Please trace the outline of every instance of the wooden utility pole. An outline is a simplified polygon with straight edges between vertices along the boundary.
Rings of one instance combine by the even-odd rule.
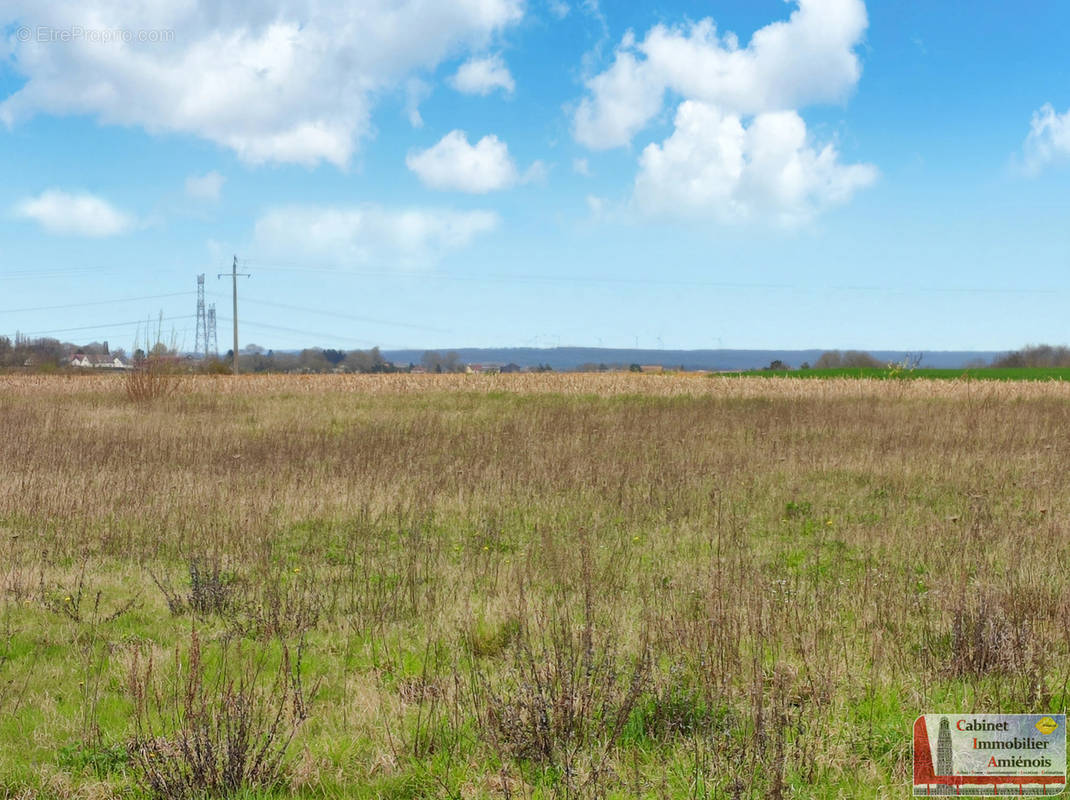
[[[237,273],[237,256],[233,255],[232,270],[231,274],[233,286],[233,355],[232,368],[233,374],[237,375],[239,370],[238,363],[239,338],[238,329],[238,307],[237,276],[250,277],[249,273]],[[218,273],[217,279],[222,278],[226,273]]]

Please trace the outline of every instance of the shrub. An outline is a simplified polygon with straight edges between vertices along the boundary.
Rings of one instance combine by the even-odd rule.
[[[125,374],[125,389],[129,399],[140,404],[148,403],[173,395],[178,388],[181,378],[175,366],[165,357],[149,355],[136,361],[134,367]]]
[[[500,759],[533,764],[560,776],[565,796],[589,791],[602,780],[603,765],[610,751],[616,746],[648,682],[649,668],[645,634],[634,659],[621,655],[611,634],[597,634],[589,613],[585,614],[583,624],[577,628],[568,614],[559,612],[521,625],[512,649],[513,657],[493,679],[473,665],[471,694],[482,737],[497,751]]]
[[[138,782],[143,789],[161,800],[178,800],[193,797],[227,797],[245,789],[270,789],[279,785],[285,772],[287,751],[309,711],[301,673],[303,642],[298,644],[294,657],[283,643],[277,670],[268,669],[269,652],[253,653],[224,639],[220,644],[216,666],[208,667],[195,628],[191,633],[188,657],[184,663],[177,648],[173,675],[162,686],[151,658],[143,669],[136,657],[131,668],[129,688],[134,704],[136,734],[131,749]]]
[[[235,583],[233,575],[224,571],[219,558],[209,559],[194,558],[189,561],[190,590],[184,597],[169,584],[165,582],[155,574],[150,572],[153,581],[164,595],[169,609],[173,615],[178,616],[189,610],[201,618],[213,613],[223,614],[232,608]]]

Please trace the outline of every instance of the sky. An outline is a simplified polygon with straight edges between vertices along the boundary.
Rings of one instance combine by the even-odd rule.
[[[127,347],[159,328],[183,349],[193,350],[196,274],[206,273],[207,302],[217,304],[221,352],[231,343],[231,262],[239,263],[240,344],[276,348],[583,346],[666,348],[842,348],[924,350],[1001,350],[1070,340],[1070,48],[1070,5],[1061,2],[796,0],[670,0],[648,3],[601,0],[378,0],[346,3],[77,0],[0,2],[0,331]]]

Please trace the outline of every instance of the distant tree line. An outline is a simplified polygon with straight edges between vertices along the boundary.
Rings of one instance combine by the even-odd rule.
[[[51,338],[32,339],[16,333],[14,340],[6,336],[0,337],[0,367],[33,367],[47,369],[59,367],[67,352],[65,345],[58,340]]]
[[[1025,367],[1070,367],[1070,349],[1066,346],[1030,345],[1019,350],[1014,351],[994,360],[991,366],[996,367],[1016,368]]]
[[[279,372],[286,373],[386,373],[420,371],[435,373],[463,373],[469,368],[455,351],[424,351],[419,364],[400,365],[387,360],[376,346],[367,350],[345,350],[329,348],[308,348],[298,351],[275,351],[251,344],[239,351],[239,367],[242,372],[263,373]],[[17,332],[14,337],[0,336],[0,369],[50,371],[64,367],[74,352],[94,356],[115,355],[125,360],[129,358],[123,348],[110,348],[106,341],[77,345],[50,337],[32,338]],[[970,368],[998,367],[1005,368],[1039,367],[1044,368],[1070,367],[1070,346],[1030,345],[993,360],[991,364],[978,360],[965,365]],[[190,371],[213,372],[229,372],[232,356],[230,351],[220,358],[200,359],[181,356],[173,343],[165,345],[157,334],[156,344],[149,348],[137,347],[131,359],[136,364],[149,356],[164,356],[184,365]],[[863,350],[830,350],[822,353],[813,364],[803,362],[798,369],[884,368],[889,366]],[[643,371],[640,364],[600,363],[587,362],[574,368],[576,372]],[[523,368],[515,364],[492,368],[494,372],[553,371],[549,363]],[[922,354],[909,354],[901,364],[912,370],[920,365]],[[778,359],[763,368],[771,371],[792,370],[793,366]]]
[[[126,352],[121,348],[110,349],[107,342],[91,342],[85,345],[78,346],[49,337],[31,338],[16,332],[14,339],[6,336],[0,336],[0,368],[28,368],[47,371],[61,367],[72,353],[77,352],[92,356],[114,355],[126,360]]]
[[[838,350],[831,350],[823,353],[813,365],[813,369],[863,368],[880,368],[887,365],[875,358],[867,352],[854,350],[849,350],[842,352]]]
[[[321,373],[332,372],[367,373],[385,373],[405,371],[383,357],[378,347],[374,347],[369,350],[353,350],[347,351],[328,348],[307,348],[297,352],[288,352],[269,350],[251,343],[239,352],[239,369],[243,372],[261,373],[274,372]]]

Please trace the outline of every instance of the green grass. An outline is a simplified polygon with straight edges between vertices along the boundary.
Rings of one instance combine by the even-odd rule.
[[[805,369],[781,370],[758,370],[724,373],[714,373],[720,376],[757,377],[788,377],[813,379],[830,378],[884,379],[975,380],[1024,381],[1070,381],[1070,367],[975,368],[953,369],[919,368],[911,370],[892,367],[868,367],[863,368]]]
[[[152,667],[165,714],[155,727],[169,742],[180,728],[192,650],[201,648],[209,700],[226,699],[220,676],[235,675],[234,647],[261,665],[249,686],[252,705],[267,703],[284,657],[300,648],[308,714],[289,749],[280,786],[244,786],[234,797],[364,798],[493,797],[876,798],[908,795],[911,722],[918,714],[945,711],[1062,711],[1066,705],[1070,539],[1070,409],[1061,386],[940,386],[938,396],[881,382],[857,385],[661,376],[524,376],[518,390],[482,393],[479,379],[428,378],[422,392],[395,378],[359,382],[278,378],[218,385],[204,380],[153,406],[132,406],[120,392],[57,380],[0,393],[0,458],[8,478],[0,483],[0,797],[152,799],[141,764],[131,755],[140,722],[132,679]]]

